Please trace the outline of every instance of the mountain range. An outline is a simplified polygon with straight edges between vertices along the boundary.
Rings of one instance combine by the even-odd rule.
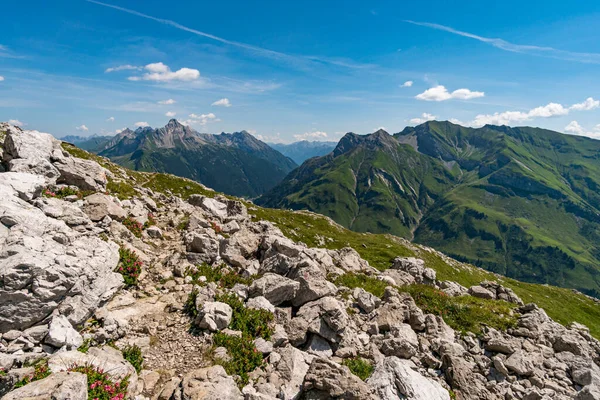
[[[356,231],[396,234],[433,247],[454,257],[519,280],[573,287],[598,297],[600,290],[600,141],[531,127],[486,126],[477,129],[464,127],[447,122],[431,121],[392,135],[382,130],[368,135],[346,134],[330,154],[308,160],[276,186],[257,200],[257,204],[270,207],[306,209],[329,216],[337,222]]]
[[[299,165],[308,159],[317,156],[323,156],[333,151],[337,144],[337,142],[330,142],[308,141],[305,140],[288,144],[278,143],[266,143],[270,146],[284,155],[290,158]]]
[[[116,163],[134,170],[169,173],[195,180],[219,191],[238,196],[255,197],[270,189],[279,182],[292,170],[297,167],[296,163],[245,131],[232,133],[222,133],[218,135],[200,133],[172,118],[165,127],[156,129],[149,127],[139,128],[135,130],[126,129],[112,137],[97,136],[85,141],[80,141],[77,145],[84,149],[109,158]]]

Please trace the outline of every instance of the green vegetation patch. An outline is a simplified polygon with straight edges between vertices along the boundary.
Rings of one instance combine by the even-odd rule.
[[[45,378],[49,376],[51,372],[48,366],[48,361],[45,359],[37,362],[34,366],[34,373],[30,375],[24,377],[14,385],[14,389],[22,387],[32,382],[40,380]]]
[[[450,327],[463,333],[472,332],[479,335],[482,331],[482,326],[486,325],[503,331],[516,326],[517,316],[513,309],[515,305],[499,300],[488,300],[467,296],[453,297],[430,286],[414,284],[396,288],[410,294],[423,312],[441,316]]]
[[[221,364],[229,375],[239,375],[239,386],[245,386],[249,381],[249,375],[254,369],[263,365],[263,356],[256,348],[251,337],[247,336],[238,337],[225,334],[221,332],[214,333],[213,339],[215,346],[226,348],[230,359],[229,361],[219,360],[215,361],[219,364]]]
[[[348,367],[353,374],[357,376],[364,381],[370,377],[374,371],[374,367],[370,361],[366,359],[359,357],[354,357],[352,358],[344,359],[341,364]]]
[[[338,277],[334,282],[338,286],[345,286],[351,289],[359,287],[376,296],[380,298],[384,295],[385,289],[390,284],[382,280],[369,276],[362,274],[358,274],[348,273]]]
[[[141,349],[138,345],[129,345],[121,350],[121,352],[125,360],[126,360],[132,364],[138,374],[142,369],[144,360]]]
[[[266,310],[246,308],[243,302],[234,294],[223,294],[216,297],[217,301],[228,304],[233,309],[232,319],[229,328],[235,330],[241,331],[243,336],[254,338],[260,337],[268,341],[273,333],[272,323],[274,319],[273,313]]]

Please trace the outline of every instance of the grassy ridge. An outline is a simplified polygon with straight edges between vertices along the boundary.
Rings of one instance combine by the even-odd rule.
[[[477,284],[485,280],[494,280],[512,289],[526,302],[534,302],[544,309],[555,320],[566,325],[575,321],[587,325],[594,336],[600,339],[600,307],[593,299],[571,290],[545,285],[526,283],[503,277],[473,266],[454,261],[430,249],[398,237],[386,234],[375,234],[354,232],[344,228],[325,217],[314,213],[265,208],[246,203],[251,213],[259,220],[268,220],[277,225],[285,235],[294,240],[303,242],[310,246],[337,249],[349,246],[353,248],[374,267],[381,270],[389,268],[393,259],[398,256],[414,256],[424,259],[427,266],[436,270],[438,279],[455,281],[467,287]],[[137,172],[124,169],[102,158],[64,143],[63,148],[75,156],[96,161],[111,171],[115,177],[109,180],[115,185],[123,188],[123,192],[135,193],[134,185],[140,185],[165,194],[172,193],[185,199],[193,194],[201,194],[211,197],[219,194],[191,180],[166,174]]]

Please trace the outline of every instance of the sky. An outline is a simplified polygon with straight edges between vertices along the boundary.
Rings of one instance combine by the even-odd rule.
[[[247,131],[267,142],[291,142],[304,139],[337,141],[345,132],[368,133],[383,128],[392,134],[434,118],[472,126],[494,125],[537,126],[571,134],[600,138],[600,6],[593,1],[528,0],[495,2],[479,0],[410,2],[402,1],[234,1],[220,2],[164,0],[29,0],[3,3],[3,25],[0,37],[0,120],[57,135],[112,135],[127,127],[164,126],[172,117],[203,133]]]

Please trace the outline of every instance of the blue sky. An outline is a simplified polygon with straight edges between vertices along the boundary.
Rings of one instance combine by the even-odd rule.
[[[368,133],[382,126],[391,133],[432,118],[455,121],[476,127],[486,123],[537,126],[600,138],[600,7],[591,1],[466,1],[390,2],[360,1],[230,1],[226,2],[135,0],[54,0],[35,0],[3,3],[3,24],[0,46],[0,121],[13,120],[26,128],[46,131],[58,136],[112,134],[125,127],[165,125],[172,116],[202,132],[216,133],[246,130],[267,141],[336,140],[346,132]]]

